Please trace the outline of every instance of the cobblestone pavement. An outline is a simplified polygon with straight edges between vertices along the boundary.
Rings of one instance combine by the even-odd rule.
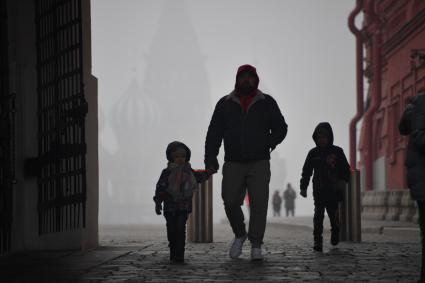
[[[149,233],[156,236],[156,240],[150,239],[144,242],[147,246],[141,247],[134,246],[134,250],[125,255],[110,261],[92,270],[81,277],[81,281],[117,282],[121,281],[134,282],[231,282],[369,282],[416,282],[420,261],[420,246],[418,242],[419,238],[414,235],[406,240],[401,239],[397,242],[391,242],[381,235],[367,235],[364,243],[340,243],[336,249],[328,244],[329,234],[325,234],[325,245],[323,253],[316,253],[312,251],[312,240],[311,229],[304,227],[289,226],[274,224],[268,224],[264,247],[266,258],[263,262],[251,262],[249,258],[250,254],[249,243],[245,244],[242,257],[237,260],[230,259],[228,255],[229,240],[233,237],[227,224],[215,225],[214,244],[200,244],[188,243],[186,253],[186,263],[182,265],[170,265],[168,261],[169,254],[165,237],[161,231],[161,227],[150,227]],[[115,235],[115,245],[121,245],[129,244],[137,245],[137,239],[127,236],[123,238],[116,237],[120,232],[106,229],[102,242],[107,245],[110,236]]]
[[[325,234],[324,253],[316,253],[312,251],[312,232],[310,227],[285,225],[273,223],[267,226],[264,248],[266,259],[262,262],[251,262],[249,244],[245,244],[242,256],[237,260],[229,259],[228,249],[232,234],[227,224],[214,225],[214,243],[208,244],[187,243],[186,263],[182,265],[171,265],[168,260],[169,256],[165,233],[165,225],[119,226],[100,227],[101,242],[102,247],[94,251],[86,252],[62,252],[51,254],[43,254],[31,257],[19,255],[10,258],[6,262],[0,262],[0,282],[232,282],[415,282],[419,273],[420,259],[419,235],[415,234],[400,237],[378,234],[363,234],[363,243],[341,243],[334,249],[329,243],[329,233]]]

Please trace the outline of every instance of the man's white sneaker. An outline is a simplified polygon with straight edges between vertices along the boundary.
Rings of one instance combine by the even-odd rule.
[[[254,261],[260,261],[264,259],[264,256],[262,254],[262,249],[260,248],[252,248],[251,251],[251,260]]]
[[[246,234],[245,236],[238,238],[235,237],[231,246],[229,254],[231,258],[235,259],[239,257],[241,255],[242,251],[242,247],[244,243],[247,238]]]

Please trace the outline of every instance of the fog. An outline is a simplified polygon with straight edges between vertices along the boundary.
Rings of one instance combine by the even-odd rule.
[[[260,89],[276,99],[288,124],[288,136],[272,154],[272,177],[270,187],[270,196],[276,190],[283,191],[289,181],[298,192],[302,165],[308,152],[314,145],[311,135],[316,125],[322,121],[329,121],[334,129],[335,143],[343,148],[348,158],[348,125],[355,112],[355,41],[347,26],[348,15],[355,5],[354,0],[216,0],[212,1],[200,0],[92,0],[92,48],[93,72],[99,82],[100,223],[146,223],[163,221],[162,217],[155,215],[152,199],[161,170],[166,167],[165,148],[170,141],[179,140],[187,144],[192,150],[192,168],[203,168],[204,145],[208,124],[216,102],[233,89],[238,65],[251,64],[256,67],[260,78]],[[214,221],[219,223],[225,216],[221,195],[221,169],[214,177],[213,197]],[[296,215],[313,215],[312,190],[310,185],[307,199],[296,198]],[[223,147],[218,160],[223,166]]]

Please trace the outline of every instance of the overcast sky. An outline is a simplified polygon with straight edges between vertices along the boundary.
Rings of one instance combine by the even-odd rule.
[[[144,216],[141,221],[155,219],[152,198],[159,174],[166,164],[164,153],[166,144],[175,139],[187,140],[194,152],[192,164],[195,168],[203,168],[203,146],[209,120],[216,102],[233,89],[236,69],[240,65],[249,63],[256,67],[260,78],[260,89],[271,95],[276,99],[289,126],[288,136],[272,155],[272,159],[284,160],[285,168],[272,168],[272,192],[276,189],[283,190],[287,182],[291,182],[298,192],[301,169],[307,153],[314,145],[311,136],[315,126],[322,121],[330,121],[335,133],[335,143],[343,148],[348,158],[348,125],[355,112],[355,41],[347,26],[347,17],[356,4],[354,0],[186,0],[92,0],[92,33],[93,73],[99,80],[99,106],[101,113],[100,143],[108,154],[113,155],[119,152],[120,143],[117,138],[117,123],[111,122],[112,117],[119,115],[133,119],[122,97],[131,90],[132,81],[138,88],[143,98],[140,103],[149,107],[140,106],[140,112],[147,113],[138,120],[166,130],[163,136],[160,131],[146,129],[130,133],[126,139],[131,139],[136,135],[141,139],[148,138],[158,141],[155,148],[151,148],[149,160],[140,160],[141,164],[150,162],[154,168],[145,179],[148,184],[141,186],[141,212]],[[167,121],[180,119],[178,113],[168,118],[169,110],[165,111],[164,98],[177,96],[183,99],[186,94],[190,99],[197,98],[196,103],[174,104],[179,111],[192,117],[190,126],[194,135],[185,138],[183,131],[172,132],[166,127]],[[214,221],[220,221],[224,214],[220,193],[221,172],[214,176]],[[310,185],[307,200],[297,198],[296,209],[298,215],[313,215],[312,193]],[[102,201],[108,193],[107,187],[101,187],[101,214],[108,209]],[[196,87],[193,94],[187,86],[192,82]],[[188,121],[185,117],[181,127],[188,127]],[[185,85],[180,85],[173,81],[174,76]],[[108,222],[107,216],[101,216],[101,222]],[[106,178],[105,173],[101,173],[101,178]]]

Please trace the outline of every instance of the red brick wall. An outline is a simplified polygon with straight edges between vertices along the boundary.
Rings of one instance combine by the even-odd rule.
[[[387,190],[406,188],[405,179],[404,159],[407,140],[398,134],[398,122],[407,102],[408,98],[412,96],[425,86],[425,66],[418,68],[411,68],[411,53],[413,49],[425,49],[425,0],[383,0],[377,6],[377,12],[382,22],[379,28],[382,38],[381,44],[382,78],[381,105],[374,115],[373,124],[373,137],[371,141],[373,146],[373,160],[384,156],[386,160],[386,186]],[[368,18],[366,15],[364,25],[366,60],[366,75],[372,67],[368,66],[371,62],[371,51],[372,45],[369,40],[372,33],[376,31],[376,26],[368,26]],[[362,129],[360,149],[361,155],[360,166],[364,160],[364,144],[369,142]],[[368,94],[373,90],[373,72],[370,84]]]

